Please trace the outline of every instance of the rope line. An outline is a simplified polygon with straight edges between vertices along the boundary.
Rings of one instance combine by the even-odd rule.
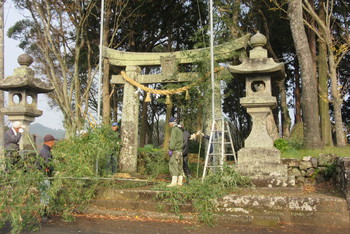
[[[127,82],[147,92],[148,93],[163,95],[171,95],[181,93],[187,91],[192,87],[199,83],[199,82],[203,81],[205,77],[209,75],[208,74],[204,75],[206,76],[202,78],[194,82],[189,85],[179,88],[176,89],[160,90],[150,88],[141,84],[127,76],[128,75],[124,72],[126,71],[121,71],[122,78]],[[215,72],[218,72],[224,68],[222,67],[217,67],[219,68],[215,69]]]
[[[150,88],[141,84],[127,76],[125,72],[123,71],[122,70],[121,74],[124,80],[133,85],[149,93],[163,95],[170,95],[174,94],[181,93],[188,90],[197,83],[200,81],[197,81],[191,84],[190,85],[175,89],[163,90],[159,90]]]

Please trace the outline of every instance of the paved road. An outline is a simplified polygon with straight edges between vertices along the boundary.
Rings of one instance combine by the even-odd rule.
[[[78,233],[105,234],[109,233],[128,234],[159,234],[177,234],[186,233],[217,234],[240,233],[319,233],[346,234],[350,233],[350,227],[324,227],[316,226],[294,225],[281,225],[277,227],[268,227],[246,226],[241,225],[223,226],[210,227],[189,222],[181,221],[149,220],[151,219],[122,217],[93,217],[79,216],[75,222],[65,222],[55,217],[51,223],[44,223],[39,232],[25,232],[23,233],[54,234]],[[7,230],[1,229],[0,233],[10,233],[8,229]]]

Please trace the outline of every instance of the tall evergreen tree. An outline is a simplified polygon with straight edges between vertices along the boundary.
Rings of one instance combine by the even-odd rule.
[[[302,0],[289,0],[288,5],[288,14],[290,21],[291,29],[294,42],[301,70],[302,80],[302,107],[303,119],[304,139],[304,143],[307,148],[319,148],[323,146],[321,140],[320,133],[318,101],[318,94],[316,80],[314,77],[312,64],[312,56],[309,47],[304,45],[308,45],[307,36],[304,27],[302,7]]]

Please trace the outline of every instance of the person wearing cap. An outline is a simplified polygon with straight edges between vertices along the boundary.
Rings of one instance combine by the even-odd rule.
[[[117,122],[113,122],[111,128],[114,132],[117,132],[118,130],[119,124]]]
[[[42,148],[40,151],[39,155],[43,160],[43,165],[45,173],[49,176],[51,176],[53,171],[53,169],[50,165],[50,161],[52,160],[52,155],[51,150],[55,143],[55,139],[56,140],[52,135],[46,135],[44,138],[44,143]]]
[[[8,130],[6,132],[4,136],[4,143],[5,155],[9,161],[9,162],[12,166],[16,164],[20,161],[19,148],[20,150],[19,143],[19,142],[21,138],[24,131],[25,126],[19,121],[16,121],[12,123],[12,127]]]
[[[183,171],[183,158],[182,154],[183,144],[183,133],[182,131],[177,125],[176,119],[172,116],[169,121],[169,125],[171,128],[169,147],[168,155],[170,156],[169,165],[169,170],[172,177],[172,181],[171,182],[167,187],[179,186],[182,186],[184,172]]]
[[[53,172],[53,168],[51,164],[52,156],[51,150],[55,143],[55,138],[51,135],[45,135],[44,139],[44,143],[42,148],[40,151],[39,155],[42,160],[43,161],[39,162],[38,168],[42,170],[46,176],[51,177]],[[48,217],[47,212],[47,207],[49,204],[50,197],[47,191],[50,189],[50,182],[48,178],[47,178],[41,183],[40,187],[41,197],[40,201],[44,206],[44,214],[42,218],[41,217],[42,222],[51,222],[51,219]]]

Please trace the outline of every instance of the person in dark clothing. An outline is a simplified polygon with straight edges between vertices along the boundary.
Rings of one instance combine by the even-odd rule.
[[[8,166],[12,165],[13,166],[19,163],[21,158],[19,152],[20,148],[19,146],[19,142],[21,138],[24,131],[25,125],[23,125],[20,121],[17,121],[13,122],[12,127],[8,130],[6,132],[4,136],[4,143],[5,155],[8,162]]]
[[[186,177],[186,183],[190,183],[189,182],[191,178],[191,172],[188,163],[188,142],[190,139],[194,139],[195,135],[194,133],[194,136],[189,133],[185,128],[184,130],[184,126],[183,122],[180,122],[179,127],[183,132],[183,152],[182,150],[183,156],[183,170]]]
[[[52,176],[53,170],[52,165],[51,167],[50,162],[52,159],[52,155],[51,150],[55,143],[55,139],[56,140],[52,135],[46,135],[44,138],[44,144],[39,154],[40,157],[43,158],[43,164],[41,168],[43,169],[47,176]]]
[[[205,134],[200,131],[199,130],[196,134],[196,136],[199,136],[209,141],[210,140],[210,136]],[[213,146],[211,143],[210,146],[209,153],[212,153],[213,151]],[[216,134],[215,135],[216,137]]]
[[[51,164],[52,156],[51,150],[55,143],[55,138],[51,135],[46,135],[44,138],[44,144],[41,150],[40,151],[39,155],[42,160],[41,165],[39,165],[39,169],[42,169],[45,174],[49,177],[51,177],[53,173],[53,168]],[[47,212],[47,207],[49,204],[50,198],[48,192],[50,188],[50,182],[48,178],[45,178],[43,182],[40,186],[41,198],[40,202],[44,205],[44,214],[42,218],[42,222],[51,222],[51,219],[48,217]]]

